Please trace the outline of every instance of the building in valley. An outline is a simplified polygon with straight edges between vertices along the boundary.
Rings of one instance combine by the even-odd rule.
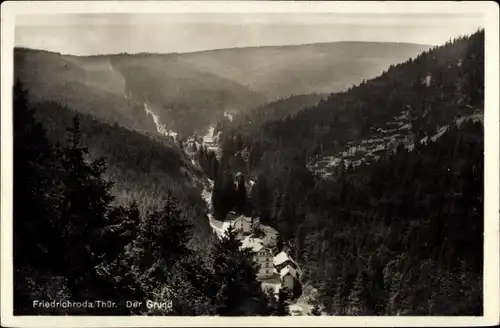
[[[293,267],[289,265],[287,265],[287,266],[280,270],[280,277],[282,285],[282,288],[292,292],[295,292],[297,285],[301,283],[299,282],[300,276],[297,270]]]
[[[286,252],[282,251],[273,258],[273,263],[274,267],[276,270],[276,272],[280,272],[281,270],[287,266],[290,266],[297,270],[297,265],[293,260]]]
[[[211,129],[209,133],[207,135],[203,136],[203,144],[207,146],[207,148],[213,147],[217,147],[217,143],[213,136],[213,129]]]
[[[239,233],[243,235],[246,235],[254,233],[260,226],[260,219],[258,218],[253,217],[249,217],[242,215],[240,215],[234,219],[231,224],[235,230]]]
[[[281,288],[290,292],[291,292],[292,298],[298,297],[301,293],[301,288],[300,278],[302,273],[298,266],[293,260],[286,252],[282,251],[277,255],[273,259],[274,273],[279,274],[281,282]]]
[[[243,239],[241,248],[251,249],[254,253],[254,261],[258,264],[259,270],[257,274],[257,278],[262,279],[266,279],[271,277],[275,275],[273,268],[273,255],[271,249],[263,245],[263,243],[261,239],[250,237],[252,236],[248,236]]]

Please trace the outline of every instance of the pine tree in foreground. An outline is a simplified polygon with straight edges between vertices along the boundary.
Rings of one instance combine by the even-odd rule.
[[[35,120],[33,112],[29,107],[27,93],[20,82],[16,81],[13,92],[13,128],[14,132],[13,157],[13,230],[14,314],[38,314],[38,309],[33,307],[33,300],[37,298],[53,297],[57,295],[62,299],[70,294],[64,286],[65,279],[56,269],[59,259],[54,255],[60,247],[60,236],[55,225],[57,216],[56,208],[51,201],[55,193],[55,186],[58,182],[56,159],[42,126]]]
[[[75,300],[84,299],[106,293],[104,290],[112,287],[103,285],[98,273],[94,268],[113,257],[106,248],[106,242],[102,235],[108,223],[107,215],[113,199],[110,193],[111,183],[104,180],[103,175],[106,169],[106,165],[103,159],[96,160],[89,164],[86,162],[87,148],[80,145],[81,136],[78,116],[74,116],[73,125],[69,130],[69,145],[63,150],[61,158],[62,183],[61,188],[61,211],[58,224],[62,235],[63,243],[60,256],[64,260],[60,262],[68,280],[68,286]]]
[[[223,316],[240,316],[263,315],[269,315],[270,312],[267,295],[262,291],[260,282],[256,280],[257,269],[252,257],[254,256],[251,251],[247,249],[240,249],[241,244],[234,229],[230,227],[226,232],[226,234],[220,241],[216,243],[214,253],[214,267],[216,287],[215,304],[217,314]]]

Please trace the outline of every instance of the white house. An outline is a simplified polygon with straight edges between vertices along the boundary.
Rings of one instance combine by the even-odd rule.
[[[213,139],[213,137],[205,136],[204,135],[203,141],[204,145],[206,145],[208,147],[212,147],[216,145]]]
[[[208,132],[201,138],[203,145],[207,147],[209,151],[212,147],[212,149],[217,149],[217,141],[215,137],[214,139],[214,130],[215,130],[214,126],[211,126]]]
[[[255,238],[250,237],[252,236],[248,236],[244,239],[243,239],[241,248],[245,248],[250,249],[254,252],[254,261],[258,264],[259,268],[257,275],[258,278],[267,278],[272,277],[275,273],[273,269],[273,258],[272,251],[268,248],[264,246],[261,239]]]
[[[282,288],[287,289],[293,291],[296,285],[300,283],[300,276],[303,274],[297,264],[293,260],[286,252],[282,251],[273,258],[274,273],[279,273],[282,285]]]
[[[245,235],[253,233],[254,231],[260,227],[260,219],[258,218],[249,217],[242,215],[241,215],[234,219],[232,223],[233,228],[238,232]]]

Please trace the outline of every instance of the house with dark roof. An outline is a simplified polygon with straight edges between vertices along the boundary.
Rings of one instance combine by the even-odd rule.
[[[294,291],[298,285],[296,284],[300,284],[299,280],[300,278],[299,272],[293,267],[289,265],[287,265],[287,266],[280,270],[280,277],[282,285],[282,288],[290,291]]]
[[[280,275],[281,284],[282,288],[292,292],[292,295],[300,295],[301,286],[300,279],[302,273],[299,267],[293,259],[284,251],[282,251],[273,258],[274,272]]]
[[[298,267],[296,263],[293,260],[286,252],[282,251],[273,258],[273,264],[276,270],[276,272],[280,272],[281,270],[287,266],[290,266],[296,269]]]

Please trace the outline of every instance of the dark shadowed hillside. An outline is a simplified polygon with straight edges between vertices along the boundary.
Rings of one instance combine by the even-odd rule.
[[[109,126],[86,114],[80,115],[53,102],[29,104],[27,94],[19,82],[14,88],[14,202],[13,206],[14,272],[14,314],[19,315],[231,315],[272,315],[276,310],[276,301],[265,293],[256,279],[257,267],[252,261],[253,251],[241,250],[235,234],[219,241],[211,232],[205,213],[205,205],[196,184],[198,172],[184,160],[181,152],[166,138],[151,138],[115,125]],[[33,306],[43,299],[63,304],[85,302],[90,306]],[[162,306],[140,305],[132,308],[125,303],[131,300],[148,300]]]
[[[125,98],[125,79],[121,74],[115,71],[107,64],[106,60],[98,60],[90,67],[82,67],[76,64],[70,58],[54,53],[44,51],[21,49],[16,49],[14,59],[15,75],[29,91],[31,101],[55,101],[70,107],[82,113],[90,114],[100,118],[110,123],[116,122],[124,126],[149,131],[157,131],[153,119],[146,114],[143,103]]]
[[[89,115],[79,114],[82,144],[88,146],[90,159],[105,158],[108,165],[105,175],[107,179],[115,182],[111,192],[116,198],[116,204],[125,205],[132,201],[136,201],[142,213],[149,209],[161,205],[162,199],[171,191],[186,209],[186,220],[193,224],[196,232],[194,235],[196,248],[212,234],[205,218],[205,204],[200,196],[200,184],[201,172],[192,165],[170,138],[158,136],[147,136],[117,125],[111,125],[104,123]],[[64,146],[68,142],[66,128],[71,126],[73,117],[77,112],[61,106],[54,102],[44,102],[31,105],[35,110],[35,118],[40,121],[47,132],[47,136],[52,143],[58,142]]]
[[[283,239],[290,244],[295,259],[304,265],[304,283],[318,288],[317,305],[330,315],[482,315],[483,240],[484,86],[484,31],[480,30],[472,35],[455,39],[442,46],[435,47],[399,65],[392,65],[380,76],[322,100],[316,105],[281,119],[265,123],[260,129],[254,130],[245,122],[226,122],[221,132],[223,152],[219,167],[245,171],[258,181],[252,189],[258,191],[251,203],[252,211],[279,230]]]
[[[393,150],[399,142],[411,148],[414,143],[437,138],[452,123],[472,115],[477,116],[477,110],[482,110],[481,93],[484,83],[480,78],[484,73],[481,34],[476,34],[468,38],[459,38],[441,47],[436,47],[420,54],[417,58],[408,60],[404,63],[390,66],[386,72],[378,77],[361,83],[345,92],[333,94],[316,105],[298,112],[293,117],[269,122],[261,129],[248,134],[250,122],[237,121],[224,131],[226,136],[238,135],[249,140],[248,150],[265,149],[266,158],[261,157],[251,159],[257,161],[262,158],[262,163],[273,162],[286,148],[299,152],[305,151],[306,160],[314,171],[325,175],[343,158],[357,165],[380,157],[389,145]]]

